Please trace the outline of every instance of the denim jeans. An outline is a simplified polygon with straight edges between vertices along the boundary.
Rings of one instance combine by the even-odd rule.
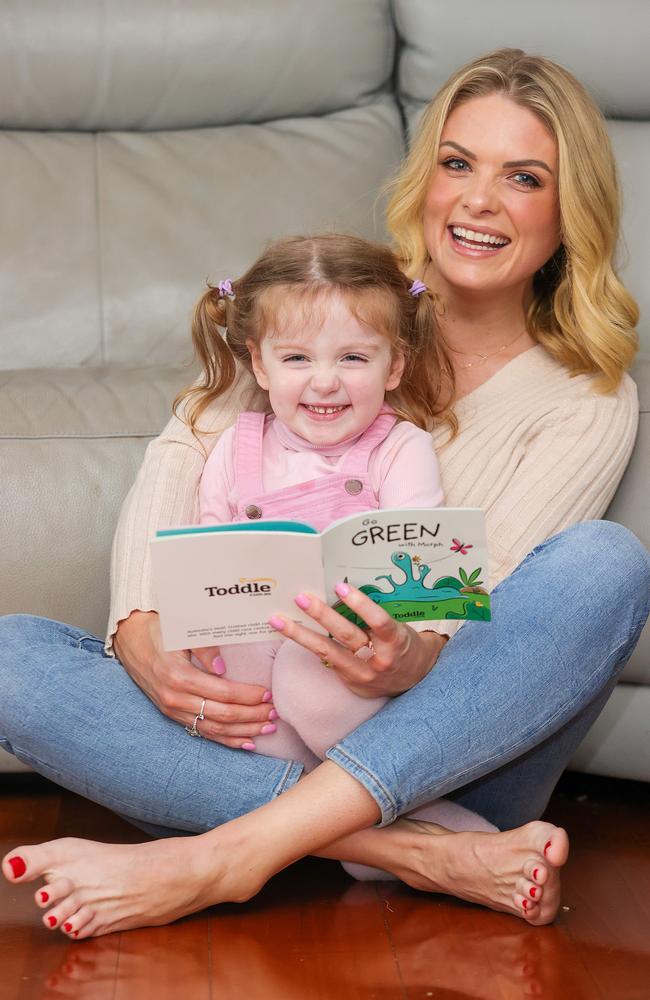
[[[596,521],[577,525],[539,545],[492,593],[493,622],[468,622],[444,648],[434,669],[415,687],[394,700],[328,752],[328,757],[359,780],[377,801],[385,825],[404,812],[444,795],[485,816],[500,828],[509,828],[540,816],[564,767],[602,708],[635,645],[650,610],[650,556],[634,535],[616,523]],[[155,835],[203,832],[269,801],[300,779],[302,766],[188,737],[182,726],[164,717],[131,680],[118,662],[104,656],[102,641],[75,628],[32,616],[12,615],[0,620],[0,745],[53,781],[112,809]]]

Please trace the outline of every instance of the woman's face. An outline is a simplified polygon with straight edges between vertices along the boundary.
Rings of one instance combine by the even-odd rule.
[[[492,293],[509,289],[525,295],[532,286],[533,274],[554,254],[560,243],[560,230],[556,141],[534,114],[499,93],[472,99],[453,110],[444,126],[438,158],[426,197],[423,220],[425,241],[433,264],[433,286],[443,292],[445,284],[464,294]]]

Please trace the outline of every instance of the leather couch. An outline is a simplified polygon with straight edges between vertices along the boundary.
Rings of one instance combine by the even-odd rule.
[[[625,194],[623,275],[642,305],[641,341],[650,350],[647,218],[650,165],[650,92],[645,41],[650,35],[650,8],[633,0],[611,5],[605,0],[551,0],[537,7],[514,0],[469,0],[458,6],[433,0],[218,0],[140,0],[136,5],[117,0],[23,0],[0,7],[0,200],[1,204],[0,459],[2,579],[0,613],[27,612],[65,620],[103,635],[107,616],[109,548],[119,508],[150,439],[165,425],[174,393],[190,379],[188,320],[204,280],[239,274],[266,240],[285,233],[339,228],[383,239],[381,187],[398,163],[421,108],[453,69],[472,56],[504,44],[544,53],[574,71],[591,89],[609,117]],[[596,773],[650,780],[650,632],[648,628],[604,712],[576,756],[572,766]],[[643,413],[635,454],[607,516],[628,525],[647,545],[650,541],[646,472],[650,455],[650,362],[635,366]],[[3,754],[0,769],[16,768],[15,760]]]

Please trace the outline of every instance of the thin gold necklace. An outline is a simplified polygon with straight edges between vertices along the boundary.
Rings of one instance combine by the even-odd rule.
[[[466,355],[473,354],[478,355],[479,360],[460,365],[458,366],[460,370],[465,370],[483,364],[486,360],[499,354],[516,343],[527,331],[525,327],[513,340],[503,345],[493,352],[483,355],[476,351],[470,352],[462,351],[451,347],[444,338],[441,338],[446,347],[453,353],[468,356]]]

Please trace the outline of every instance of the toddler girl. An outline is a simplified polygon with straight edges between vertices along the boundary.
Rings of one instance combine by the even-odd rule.
[[[203,408],[233,385],[239,363],[252,371],[259,386],[267,393],[271,413],[244,412],[221,437],[208,458],[200,485],[200,523],[207,524],[278,518],[304,521],[321,530],[340,517],[379,508],[434,507],[444,502],[441,481],[430,433],[434,418],[443,414],[447,365],[436,331],[434,304],[423,283],[406,278],[390,249],[350,236],[332,234],[315,237],[290,237],[272,244],[240,279],[210,287],[196,306],[192,337],[204,370],[203,381],[179,398],[190,402],[187,418],[196,432]],[[242,740],[241,749],[303,762],[309,771],[324,758],[327,750],[381,708],[387,699],[358,697],[317,657],[293,641],[281,638],[220,648],[228,679],[261,684],[272,690],[277,717],[255,741]],[[453,803],[437,803],[425,816],[450,828],[495,829]],[[297,606],[308,607],[308,597],[298,594]],[[372,656],[372,649],[364,645],[358,655]]]

